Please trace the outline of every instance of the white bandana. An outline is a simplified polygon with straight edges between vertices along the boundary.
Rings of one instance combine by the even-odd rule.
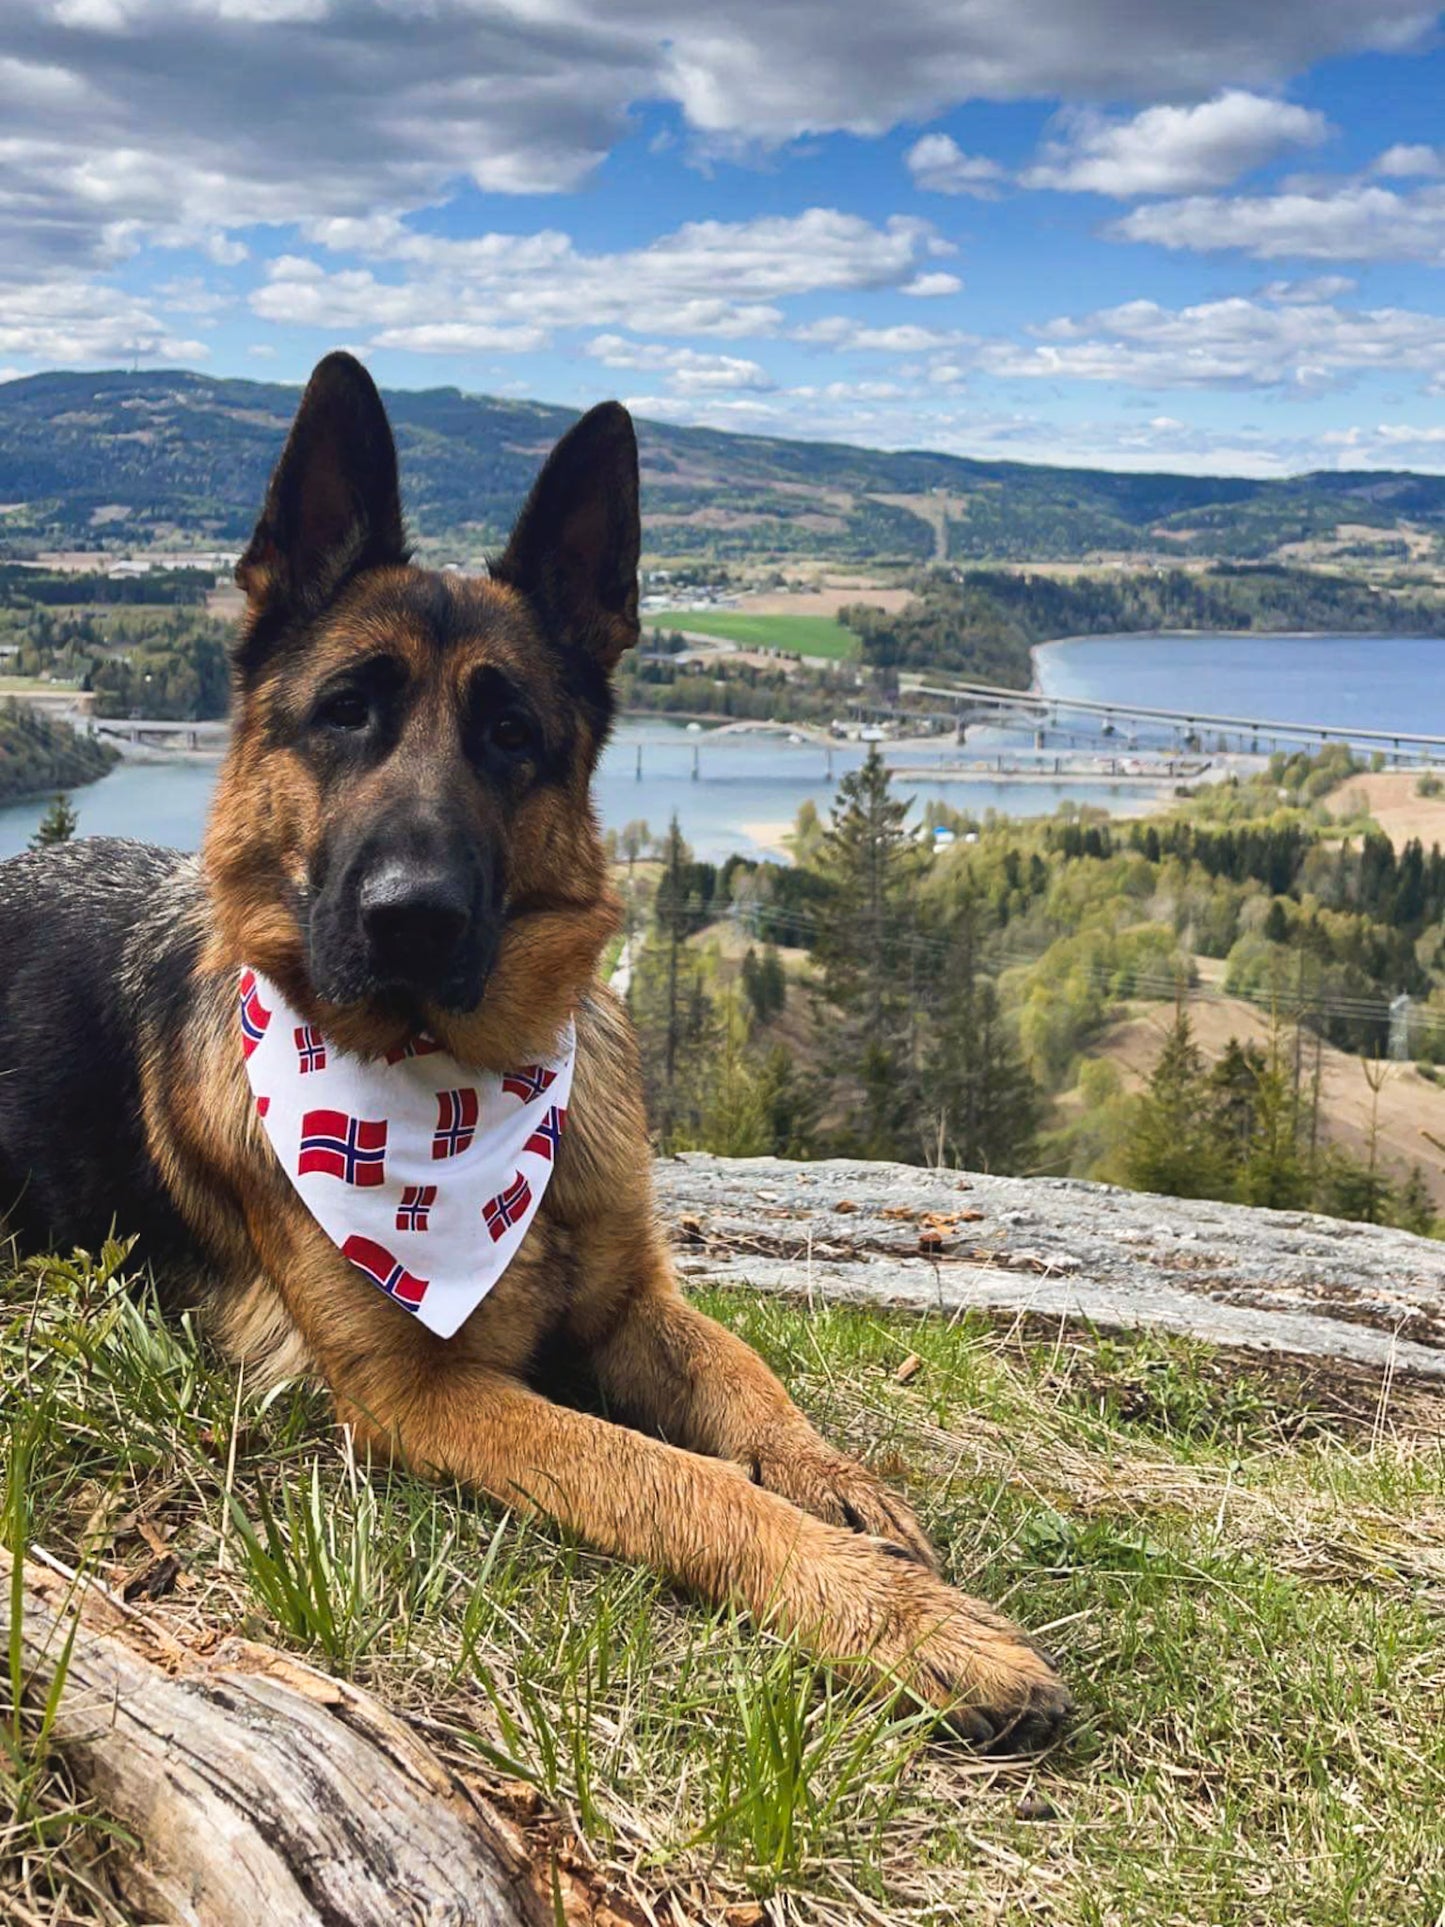
[[[287,1006],[274,984],[249,968],[241,975],[239,1022],[247,1073],[268,1140],[307,1208],[342,1254],[439,1337],[451,1337],[501,1277],[523,1239],[546,1188],[565,1123],[575,1057],[575,1026],[568,1025],[557,1057],[500,1074],[467,1070],[425,1034],[373,1061],[342,1053]]]

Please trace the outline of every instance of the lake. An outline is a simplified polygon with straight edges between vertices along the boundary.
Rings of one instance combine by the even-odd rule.
[[[1445,735],[1445,639],[1220,634],[1127,636],[1075,639],[1043,645],[1033,653],[1038,684],[1049,695],[1277,719]],[[674,811],[698,856],[716,862],[733,850],[782,856],[780,835],[807,798],[825,812],[838,778],[863,759],[859,745],[839,745],[829,750],[772,736],[694,734],[661,718],[623,718],[598,774],[596,793],[604,824],[613,829],[639,818],[660,834]],[[215,777],[214,763],[131,763],[74,794],[83,834],[115,834],[187,848],[197,847]],[[1028,816],[1052,813],[1064,799],[1136,813],[1150,796],[1138,786],[1086,779],[1014,782],[972,778],[914,784],[919,800],[935,797],[962,811]],[[24,848],[44,810],[42,802],[0,808],[0,859]],[[997,744],[1018,744],[1017,760],[1027,760],[1029,736],[987,730],[970,739],[983,751]],[[906,751],[913,766],[950,760],[960,754],[950,742]]]
[[[594,791],[605,827],[618,829],[639,818],[661,835],[674,811],[698,857],[716,862],[734,851],[783,857],[780,837],[808,798],[824,813],[839,778],[862,761],[866,751],[853,743],[827,748],[771,736],[690,734],[685,726],[660,719],[623,718],[603,760]],[[82,835],[118,835],[188,849],[198,846],[216,775],[216,762],[179,761],[125,762],[100,781],[73,792]],[[1149,793],[1138,786],[1088,780],[1007,782],[980,777],[953,781],[930,780],[915,787],[921,801],[934,797],[978,816],[989,810],[1018,817],[1051,814],[1065,800],[1136,812]],[[23,850],[45,811],[44,801],[0,807],[0,859]],[[907,752],[910,764],[937,763],[960,754],[951,741]]]
[[[1080,638],[1046,644],[1034,649],[1036,683],[1049,696],[1135,703],[1145,708],[1185,709],[1278,721],[1445,735],[1445,638],[1334,636],[1271,636],[1233,634],[1143,635]]]

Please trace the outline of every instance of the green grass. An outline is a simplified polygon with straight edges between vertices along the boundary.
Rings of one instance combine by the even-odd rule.
[[[316,1393],[295,1386],[258,1398],[180,1325],[118,1290],[116,1252],[99,1266],[51,1261],[0,1274],[0,1387],[28,1443],[6,1462],[5,1527],[118,1580],[149,1566],[158,1536],[182,1559],[180,1590],[146,1609],[192,1630],[207,1623],[305,1651],[418,1718],[442,1756],[490,1786],[528,1787],[614,1883],[666,1920],[675,1893],[688,1920],[721,1924],[770,1896],[770,1922],[1045,1923],[1047,1927],[1430,1927],[1445,1904],[1439,1811],[1445,1798],[1445,1397],[1239,1362],[1188,1342],[1009,1331],[983,1321],[912,1320],[714,1292],[703,1302],[760,1348],[831,1435],[909,1488],[958,1582],[1016,1614],[1058,1652],[1082,1706],[1071,1738],[1042,1762],[991,1763],[936,1741],[918,1715],[851,1699],[792,1646],[681,1600],[660,1580],[460,1494],[356,1462]],[[23,1840],[0,1819],[0,1919],[127,1920],[103,1905],[105,1839],[57,1781],[42,1803],[31,1750],[11,1737],[28,1788]]]
[[[752,614],[734,611],[675,610],[643,615],[643,629],[675,630],[723,638],[749,648],[774,648],[791,654],[849,661],[859,655],[859,637],[832,618],[812,615]]]

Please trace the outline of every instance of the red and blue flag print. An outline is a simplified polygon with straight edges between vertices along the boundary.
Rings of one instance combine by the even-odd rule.
[[[294,1043],[298,1059],[299,1074],[305,1075],[326,1069],[327,1048],[324,1036],[317,1026],[306,1024],[294,1028]]]
[[[497,1242],[519,1221],[529,1208],[532,1196],[530,1185],[524,1175],[517,1172],[508,1186],[483,1206],[483,1216],[492,1239]]]
[[[379,1242],[355,1233],[346,1239],[341,1248],[343,1256],[356,1266],[386,1293],[410,1308],[419,1307],[428,1289],[428,1281],[412,1274]]]
[[[255,973],[248,969],[241,976],[239,990],[243,1056],[249,1059],[261,1041],[271,1020],[272,1013],[262,1003]]]
[[[555,1080],[557,1072],[541,1064],[530,1064],[502,1076],[502,1090],[527,1102],[531,1102],[546,1092]]]
[[[426,1233],[429,1228],[429,1215],[436,1202],[438,1191],[437,1185],[409,1185],[404,1187],[401,1200],[396,1213],[396,1228],[400,1230]]]
[[[469,1149],[475,1136],[479,1115],[479,1093],[474,1087],[437,1092],[438,1120],[432,1143],[433,1161],[457,1156]]]
[[[548,1107],[547,1113],[525,1142],[524,1149],[551,1162],[556,1154],[566,1122],[566,1110],[554,1105]]]
[[[423,1057],[442,1051],[442,1045],[422,1032],[402,1044],[393,1047],[385,1053],[385,1062],[389,1065],[394,1065],[405,1060]]]
[[[336,1110],[320,1109],[306,1112],[302,1120],[298,1174],[319,1173],[335,1177],[352,1186],[368,1188],[384,1185],[387,1121],[359,1119]]]

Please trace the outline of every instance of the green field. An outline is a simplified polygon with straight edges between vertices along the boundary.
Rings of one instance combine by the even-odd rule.
[[[751,614],[739,611],[673,610],[643,616],[643,629],[673,630],[722,638],[750,648],[775,648],[791,654],[841,660],[853,659],[859,652],[859,638],[831,617],[805,615]]]

